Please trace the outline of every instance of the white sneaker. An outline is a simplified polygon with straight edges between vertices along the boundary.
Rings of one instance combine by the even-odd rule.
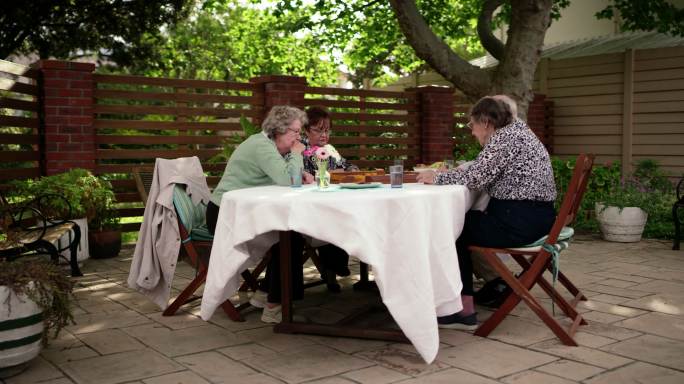
[[[268,306],[264,306],[261,318],[261,321],[265,323],[277,324],[282,322],[282,306],[278,305],[270,309]]]
[[[250,298],[249,303],[253,306],[257,308],[264,308],[266,307],[267,297],[268,296],[267,292],[261,291],[262,290],[258,290],[254,292]]]

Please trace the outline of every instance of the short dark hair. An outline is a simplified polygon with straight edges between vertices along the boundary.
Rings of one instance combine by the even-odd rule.
[[[478,122],[488,122],[492,124],[496,130],[510,124],[513,120],[510,108],[505,102],[500,101],[488,96],[487,96],[480,99],[472,108],[470,112],[470,117]]]
[[[308,119],[308,123],[304,125],[304,129],[307,131],[314,127],[318,127],[322,124],[327,124],[328,129],[332,129],[332,120],[330,115],[328,111],[324,107],[320,106],[312,106],[306,109],[306,114]]]

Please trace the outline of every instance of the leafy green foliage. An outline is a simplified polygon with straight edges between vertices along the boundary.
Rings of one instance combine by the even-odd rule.
[[[47,344],[48,334],[52,330],[55,338],[62,328],[73,322],[73,318],[70,307],[73,285],[72,280],[58,267],[45,261],[31,260],[21,260],[12,262],[0,262],[0,286],[6,286],[18,295],[25,294],[43,310],[43,320],[45,327],[43,335],[43,343]],[[0,306],[8,304],[0,302]]]
[[[596,17],[600,19],[612,19],[617,15],[619,15],[620,26],[623,31],[632,31],[643,30],[647,31],[656,30],[661,33],[668,33],[673,35],[684,36],[684,9],[676,6],[670,1],[662,0],[614,0],[608,6],[596,14]]]
[[[231,136],[225,139],[224,138],[222,152],[208,160],[211,163],[227,162],[236,148],[245,140],[250,136],[261,132],[261,129],[253,124],[245,117],[241,115],[240,120],[240,124],[243,131],[241,132],[233,132]]]
[[[282,18],[289,18],[294,21],[287,24],[292,32],[309,32],[332,57],[340,57],[350,73],[352,82],[357,86],[363,85],[363,79],[372,79],[377,86],[396,79],[396,75],[404,75],[416,71],[421,72],[428,68],[426,64],[416,56],[400,30],[389,2],[372,0],[319,0],[313,3],[302,0],[280,0],[275,14]],[[418,0],[418,6],[423,15],[435,32],[456,52],[464,58],[474,58],[482,55],[484,51],[480,45],[475,30],[477,16],[482,0]]]
[[[638,162],[631,178],[626,179],[621,178],[620,163],[616,162],[600,166],[595,164],[575,223],[576,229],[597,232],[598,227],[594,214],[594,207],[596,202],[602,202],[607,205],[622,207],[637,206],[647,211],[649,216],[644,233],[644,237],[659,238],[670,238],[674,235],[670,212],[674,197],[672,185],[655,161],[647,159]],[[558,208],[567,189],[575,164],[575,160],[564,160],[554,157],[552,161],[558,194],[555,208]]]
[[[245,81],[252,77],[267,74],[280,74],[306,77],[310,85],[327,85],[336,81],[337,77],[336,65],[320,48],[319,44],[311,34],[302,33],[294,34],[287,27],[295,21],[295,17],[278,18],[273,13],[273,9],[265,5],[251,5],[239,0],[227,0],[219,1],[205,0],[196,7],[186,22],[177,24],[169,30],[165,37],[156,40],[153,54],[137,62],[130,70],[136,74],[197,79]]]
[[[113,209],[115,199],[111,184],[106,180],[102,179],[83,169],[76,168],[67,172],[50,176],[45,176],[38,179],[18,180],[12,182],[11,196],[17,199],[31,200],[44,195],[60,196],[63,198],[50,198],[43,202],[42,209],[48,211],[43,213],[48,216],[64,219],[76,219],[84,217],[88,218],[89,224],[96,228],[111,227],[116,225],[116,218]]]
[[[151,43],[164,26],[175,23],[184,17],[193,0],[144,0],[122,1],[98,0],[27,0],[3,2],[0,20],[0,57],[4,58],[13,53],[38,53],[40,57],[72,58],[76,56],[94,55],[121,64],[129,63],[134,57],[144,58],[150,54]]]

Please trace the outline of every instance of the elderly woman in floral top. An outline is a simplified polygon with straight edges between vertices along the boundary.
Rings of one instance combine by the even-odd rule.
[[[302,140],[306,148],[305,153],[310,152],[313,147],[323,148],[331,155],[328,159],[328,170],[332,172],[358,170],[358,167],[350,163],[340,155],[334,147],[329,142],[332,126],[331,118],[328,112],[322,107],[316,106],[312,106],[306,110],[308,123],[304,125],[304,131],[306,138]],[[329,290],[333,292],[340,292],[340,287],[335,280],[335,276],[347,276],[351,273],[348,268],[348,263],[349,255],[342,249],[332,244],[328,244],[317,248],[323,267],[322,276],[326,281]],[[314,175],[318,167],[315,154],[310,156],[304,156],[304,170],[310,174]]]
[[[555,219],[554,201],[557,197],[550,157],[544,146],[522,120],[513,119],[508,103],[486,96],[478,101],[471,111],[468,126],[483,148],[473,164],[466,170],[461,169],[424,173],[419,176],[419,180],[427,184],[461,184],[472,190],[488,192],[490,200],[485,211],[470,211],[466,214],[464,228],[456,244],[463,287],[462,296],[463,310],[453,314],[438,314],[438,323],[441,328],[464,329],[475,329],[477,324],[473,301],[472,259],[468,246],[473,245],[488,247],[514,247],[532,243],[548,233]]]

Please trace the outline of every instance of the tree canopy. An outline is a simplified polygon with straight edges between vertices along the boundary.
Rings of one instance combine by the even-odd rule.
[[[311,34],[302,32],[294,33],[290,30],[294,18],[286,16],[275,17],[272,7],[265,7],[239,0],[204,0],[194,9],[187,20],[170,28],[164,36],[158,37],[153,51],[148,57],[137,61],[130,70],[135,73],[156,76],[242,81],[246,81],[251,77],[266,74],[280,74],[306,77],[311,85],[326,85],[337,82],[337,66]]]
[[[302,20],[292,25],[312,32],[329,50],[343,50],[345,62],[357,77],[376,77],[384,71],[407,73],[428,65],[452,83],[473,101],[486,94],[505,93],[512,95],[521,105],[521,113],[525,113],[527,104],[532,98],[532,83],[546,32],[553,19],[559,17],[563,8],[569,5],[570,0],[395,0],[388,2],[373,0],[318,0],[313,2],[304,0],[280,0],[278,9],[284,14],[299,14]],[[621,28],[627,30],[656,30],[678,34],[682,32],[682,10],[666,0],[614,0],[596,17],[609,18],[620,12]],[[500,61],[494,70],[484,70],[467,63],[472,56],[482,54],[485,50]],[[502,21],[508,25],[506,43],[500,41],[492,32]]]
[[[128,1],[108,0],[27,0],[23,1],[4,1],[0,14],[0,58],[6,58],[12,54],[28,54],[37,53],[40,58],[71,58],[81,55],[94,56],[121,64],[130,63],[133,58],[146,56],[151,48],[148,42],[161,33],[162,27],[173,24],[184,17],[193,0],[132,0]]]

